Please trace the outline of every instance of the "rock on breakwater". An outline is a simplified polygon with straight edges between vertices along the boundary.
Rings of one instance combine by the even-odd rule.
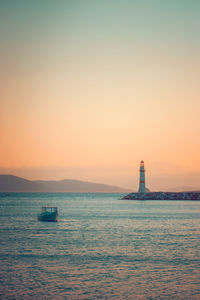
[[[131,193],[123,197],[122,200],[200,200],[200,192],[151,192],[147,193]]]

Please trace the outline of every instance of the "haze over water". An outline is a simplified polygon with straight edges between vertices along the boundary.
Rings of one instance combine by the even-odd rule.
[[[199,216],[200,208],[200,202],[190,201],[129,201],[119,200],[122,195],[116,194],[34,194],[11,194],[7,196],[1,194],[0,203],[0,250],[1,262],[0,275],[1,281],[0,299],[121,299],[200,299],[200,280],[199,271],[200,259],[199,255],[200,243],[199,237],[200,220]],[[47,223],[36,221],[42,205],[55,205],[59,207],[60,219],[59,223]]]

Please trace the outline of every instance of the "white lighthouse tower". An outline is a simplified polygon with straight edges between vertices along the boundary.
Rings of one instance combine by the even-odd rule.
[[[144,165],[144,161],[141,161],[140,164],[140,173],[139,188],[139,193],[146,193],[145,180],[145,172]]]

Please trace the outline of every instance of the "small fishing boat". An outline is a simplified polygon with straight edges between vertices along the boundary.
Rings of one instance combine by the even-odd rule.
[[[53,222],[57,222],[58,220],[57,221],[58,215],[58,211],[57,207],[44,206],[43,208],[42,206],[42,210],[39,216],[38,215],[38,220],[40,221]]]

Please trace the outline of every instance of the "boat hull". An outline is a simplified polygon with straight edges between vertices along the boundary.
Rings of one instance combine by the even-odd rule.
[[[57,212],[53,212],[49,213],[45,212],[46,213],[42,213],[38,216],[38,220],[40,221],[49,222],[57,222],[58,214]]]

